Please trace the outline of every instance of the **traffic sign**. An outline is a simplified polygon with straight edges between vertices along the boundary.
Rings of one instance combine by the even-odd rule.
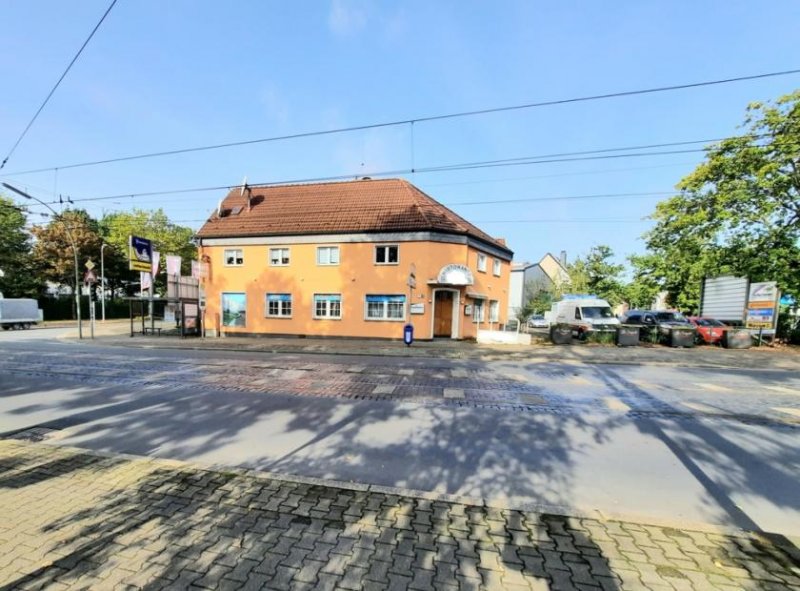
[[[85,272],[84,277],[84,283],[87,284],[95,283],[97,282],[97,278],[96,273],[91,269],[89,269]]]
[[[86,264],[85,262],[85,267],[89,270],[91,271],[96,266],[91,260],[87,260]]]

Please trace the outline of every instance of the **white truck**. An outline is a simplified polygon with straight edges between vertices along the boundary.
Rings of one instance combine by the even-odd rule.
[[[567,297],[553,304],[550,314],[551,323],[569,325],[572,329],[574,335],[581,339],[585,338],[587,334],[593,331],[613,329],[621,323],[615,316],[608,301],[594,297]]]
[[[41,321],[41,311],[38,307],[38,302],[34,299],[4,299],[0,298],[0,324],[3,330],[16,329],[27,329]]]

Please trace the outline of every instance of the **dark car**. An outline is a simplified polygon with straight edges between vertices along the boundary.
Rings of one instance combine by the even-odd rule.
[[[730,327],[718,320],[712,318],[700,317],[690,317],[689,320],[697,329],[698,341],[702,341],[708,344],[720,343],[722,341],[724,334]]]
[[[641,331],[641,335],[644,340],[650,340],[654,341],[667,339],[672,329],[688,329],[692,330],[693,335],[697,333],[693,324],[679,312],[675,311],[630,310],[621,317],[621,324],[638,325],[642,327]]]

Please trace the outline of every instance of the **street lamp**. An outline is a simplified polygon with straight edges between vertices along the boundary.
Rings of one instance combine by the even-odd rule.
[[[64,223],[64,228],[72,246],[74,258],[75,286],[75,294],[79,339],[82,339],[82,326],[81,319],[80,296],[79,270],[78,255],[78,250],[71,231],[68,224]],[[23,197],[37,202],[45,207],[56,216],[60,215],[55,210],[46,203],[31,195],[4,182],[1,184],[6,188]]]
[[[105,287],[104,264],[104,255],[103,251],[109,244],[103,243],[101,247],[101,307],[102,321],[105,322]]]

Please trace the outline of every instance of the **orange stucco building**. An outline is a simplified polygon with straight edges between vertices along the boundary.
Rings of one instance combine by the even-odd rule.
[[[500,328],[506,321],[510,266],[513,254],[502,240],[492,238],[403,179],[363,180],[347,182],[255,187],[232,190],[197,234],[200,258],[206,271],[201,281],[206,303],[203,326],[209,335],[299,335],[402,339],[404,324],[412,323],[416,339],[476,337],[478,329]]]

